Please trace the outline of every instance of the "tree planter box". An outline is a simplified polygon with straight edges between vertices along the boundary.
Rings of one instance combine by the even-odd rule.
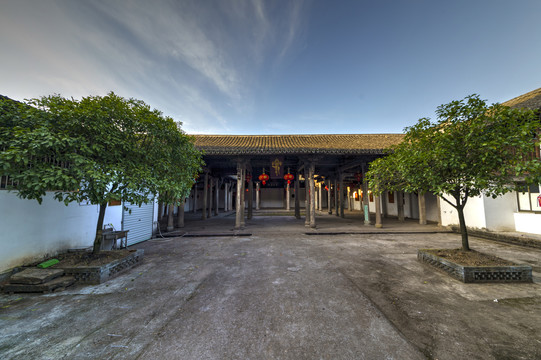
[[[144,249],[138,249],[132,251],[129,255],[123,258],[101,266],[82,266],[62,268],[66,275],[75,277],[76,283],[87,284],[100,284],[141,263],[143,259],[144,253]]]
[[[418,260],[442,270],[446,272],[453,277],[465,283],[501,283],[524,282],[532,282],[532,267],[528,265],[496,266],[466,266],[460,265],[449,260],[432,254],[422,249],[418,250]]]

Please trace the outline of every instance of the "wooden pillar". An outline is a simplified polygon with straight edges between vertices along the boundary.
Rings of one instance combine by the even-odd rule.
[[[174,210],[174,204],[169,204],[168,208],[168,218],[167,227],[167,231],[172,231],[174,228],[174,220],[173,216]]]
[[[286,183],[286,210],[289,211],[290,209],[290,184],[288,183]]]
[[[209,190],[208,209],[208,218],[211,218],[213,214],[213,192],[215,179],[212,177],[210,177],[209,182]]]
[[[256,182],[256,210],[260,210],[260,182]]]
[[[237,164],[237,182],[236,205],[236,214],[235,229],[241,229],[242,223],[241,219],[242,217],[241,205],[242,199],[243,186],[242,179],[242,165],[240,161],[238,161]]]
[[[426,214],[426,207],[425,194],[424,192],[420,192],[418,193],[419,213],[419,224],[424,225],[428,224],[427,223]]]
[[[250,219],[252,218],[253,214],[253,182],[251,179],[248,184],[248,213],[247,218]]]
[[[404,192],[402,191],[397,191],[396,194],[397,207],[397,211],[398,221],[402,221],[401,222],[405,221],[404,212]]]
[[[208,193],[209,177],[208,172],[205,172],[204,177],[203,196],[202,215],[202,219],[205,220],[207,219],[207,211]]]
[[[299,173],[297,172],[295,176],[294,191],[295,199],[294,203],[295,209],[295,216],[296,220],[301,218],[300,213],[300,201],[299,196],[300,192],[299,179]]]
[[[183,228],[185,224],[184,223],[184,217],[185,211],[184,206],[185,208],[185,199],[182,199],[179,206],[178,205],[177,214],[177,227],[179,228]]]
[[[242,163],[241,172],[241,215],[242,213],[241,220],[241,227],[245,226],[246,203],[245,199],[246,199],[245,183],[246,179],[246,163],[244,162]]]
[[[305,166],[304,172],[305,184],[305,226],[309,226],[310,222],[310,199],[308,177],[308,171]]]
[[[323,199],[322,192],[323,188],[321,182],[318,187],[318,194],[319,202],[318,200],[319,207],[319,211],[322,211],[322,197]]]
[[[340,212],[340,217],[344,218],[344,201],[343,197],[344,193],[344,189],[343,174],[340,174],[339,177],[340,183],[339,190],[339,194]]]
[[[363,202],[364,220],[364,224],[366,225],[371,225],[370,218],[369,199],[368,182],[365,177],[364,175],[363,177]]]
[[[315,205],[315,182],[314,178],[315,172],[315,165],[312,161],[309,165],[309,176],[310,198],[310,223],[309,223],[311,228],[316,228],[316,219],[315,214],[316,209]]]
[[[328,206],[328,214],[332,214],[332,182],[329,178],[326,182],[327,188]]]
[[[339,196],[338,194],[339,182],[337,177],[335,180],[334,194],[335,192],[335,214],[336,216],[340,216],[339,205]]]
[[[215,200],[214,209],[214,215],[218,216],[218,212],[219,212],[218,208],[220,207],[220,179],[216,178],[215,185],[214,196]]]
[[[381,200],[381,209],[383,219],[388,217],[388,211],[387,202],[389,197],[389,193],[390,192],[386,191],[382,193]]]
[[[382,222],[381,203],[381,196],[374,196],[375,204],[376,219],[375,226],[377,228],[381,228],[382,226]]]
[[[228,212],[228,197],[229,187],[229,183],[225,182],[227,183],[224,183],[224,212]]]

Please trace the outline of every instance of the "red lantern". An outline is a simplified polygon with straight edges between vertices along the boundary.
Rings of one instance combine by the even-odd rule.
[[[361,182],[362,178],[362,173],[359,172],[355,174],[355,175],[357,182]]]
[[[259,180],[261,181],[263,185],[266,185],[266,181],[270,180],[269,179],[269,175],[268,175],[264,173],[259,176]]]
[[[248,182],[250,182],[252,178],[253,177],[249,174],[248,173],[245,177],[245,180]]]
[[[293,179],[294,181],[294,175],[293,175],[288,172],[289,173],[284,175],[284,180],[287,180],[287,183],[290,184]]]

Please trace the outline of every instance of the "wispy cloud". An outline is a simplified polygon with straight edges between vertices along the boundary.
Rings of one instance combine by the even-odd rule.
[[[1,91],[8,95],[15,89],[27,97],[56,92],[68,96],[78,96],[103,93],[113,90],[124,96],[139,97],[152,104],[163,104],[162,111],[179,117],[190,131],[203,131],[230,132],[235,123],[250,115],[254,108],[254,95],[262,74],[266,74],[268,64],[280,64],[294,45],[303,23],[303,1],[276,3],[261,0],[245,1],[185,1],[165,0],[148,2],[143,0],[75,2],[68,0],[59,0],[45,3],[7,0],[0,14],[0,31],[11,36],[2,36],[0,43],[4,52],[0,64],[0,74],[10,85]],[[16,74],[8,68],[18,69]]]

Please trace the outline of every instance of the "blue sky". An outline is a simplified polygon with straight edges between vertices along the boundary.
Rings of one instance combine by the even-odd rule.
[[[0,0],[0,94],[19,100],[55,93],[76,98],[87,95],[103,95],[112,90],[121,96],[138,98],[183,123],[183,129],[189,133],[232,134],[377,133],[398,133],[422,117],[432,117],[438,105],[476,93],[492,102],[502,102],[541,86],[541,27],[539,23],[541,0],[416,0],[328,1],[274,0],[262,1],[204,0],[184,1]]]

